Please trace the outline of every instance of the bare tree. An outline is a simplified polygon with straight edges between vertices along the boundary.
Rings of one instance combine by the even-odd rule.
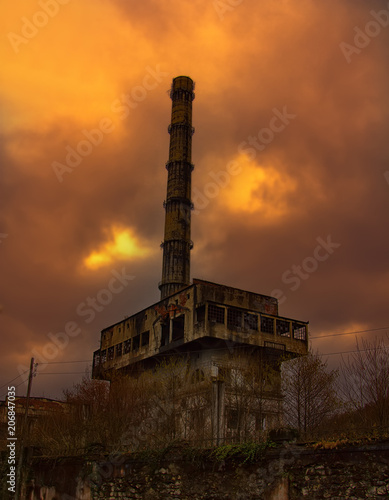
[[[350,354],[348,358],[342,360],[342,379],[341,384],[342,392],[351,409],[356,412],[363,427],[378,426],[381,430],[389,426],[389,345],[385,344],[385,339],[376,339],[372,341],[363,340],[360,342],[356,339],[356,352]]]
[[[287,425],[297,429],[305,438],[314,434],[326,420],[336,412],[340,404],[336,389],[336,382],[338,375],[337,370],[328,370],[327,363],[323,361],[319,355],[310,351],[308,355],[288,361],[283,364],[282,377],[282,387],[284,399],[284,418]]]
[[[280,383],[280,373],[276,364],[271,364],[259,354],[253,354],[248,357],[233,353],[220,369],[220,376],[225,381],[226,409],[226,439],[239,442],[259,439],[264,436],[264,431],[281,425],[279,420],[281,396]]]
[[[30,434],[29,444],[40,448],[43,453],[50,455],[75,455],[83,453],[86,447],[93,443],[106,444],[106,431],[105,422],[108,409],[109,383],[91,380],[89,375],[85,375],[81,381],[68,390],[64,390],[64,401],[55,405],[46,404],[43,411],[36,417],[31,419],[32,424]]]

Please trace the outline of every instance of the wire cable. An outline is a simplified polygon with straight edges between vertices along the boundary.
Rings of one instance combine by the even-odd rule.
[[[388,329],[389,331],[389,326],[385,327],[377,328],[373,329],[363,330],[348,332],[337,333],[331,334],[322,335],[314,336],[309,336],[310,340],[314,339],[318,339],[330,337],[347,335],[360,333],[364,333],[378,331]]]

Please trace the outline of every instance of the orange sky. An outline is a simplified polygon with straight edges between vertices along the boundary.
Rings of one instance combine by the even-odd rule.
[[[56,397],[87,368],[93,351],[99,347],[100,329],[158,300],[162,256],[158,246],[163,238],[163,211],[169,138],[167,132],[171,102],[167,94],[173,77],[184,73],[196,81],[193,121],[196,131],[193,140],[193,199],[196,209],[192,219],[192,276],[280,297],[280,315],[309,321],[312,335],[388,327],[388,213],[389,207],[388,98],[389,6],[387,2],[354,0],[257,2],[250,0],[240,2],[198,0],[191,2],[152,0],[25,0],[0,8],[0,53],[2,68],[0,99],[3,111],[0,137],[1,177],[0,248],[2,267],[0,320],[3,355],[0,371],[0,386],[19,375],[19,367],[28,366],[31,356],[41,357],[41,369],[34,381],[34,396]],[[107,286],[115,272],[133,276],[124,289],[91,318],[79,314],[85,304]],[[312,340],[312,345],[324,353],[355,348],[352,335]],[[47,347],[55,333],[63,331],[75,323],[80,331],[51,353]],[[43,365],[45,360],[56,363],[78,359],[83,363]]]

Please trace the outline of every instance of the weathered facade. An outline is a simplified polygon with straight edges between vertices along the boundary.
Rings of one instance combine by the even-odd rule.
[[[191,200],[191,174],[193,167],[191,162],[192,118],[192,107],[194,84],[189,77],[176,77],[173,82],[170,94],[173,102],[171,123],[169,127],[170,139],[169,160],[166,165],[168,172],[167,197],[164,206],[166,211],[163,250],[162,280],[159,285],[161,292],[161,301],[101,331],[101,347],[94,353],[93,368],[93,378],[113,381],[119,374],[135,375],[148,369],[153,370],[160,361],[174,354],[185,360],[192,374],[196,374],[199,390],[204,379],[210,380],[212,385],[209,412],[209,424],[212,438],[219,442],[232,434],[231,430],[240,426],[241,412],[233,396],[233,392],[244,392],[246,387],[260,386],[263,375],[257,374],[251,382],[247,382],[247,373],[250,365],[266,362],[273,367],[278,379],[257,396],[257,401],[252,407],[252,415],[245,417],[253,428],[267,428],[280,425],[281,404],[279,360],[283,358],[307,354],[308,338],[308,326],[306,322],[283,317],[279,315],[277,298],[197,279],[190,283],[190,252],[192,245],[190,238],[190,212],[193,207]],[[181,406],[189,411],[192,405],[186,403]],[[245,376],[238,375],[245,372]]]
[[[293,356],[305,354],[307,349],[307,323],[278,316],[278,304],[275,298],[200,280],[194,279],[193,284],[130,317],[104,329],[101,336],[101,348],[94,353],[93,374],[95,378],[110,379],[113,371],[129,372],[136,364],[145,368],[153,366],[163,354],[180,353],[189,355],[195,353],[196,359],[193,363],[199,367],[225,357],[225,351],[239,347],[263,351],[264,355]]]

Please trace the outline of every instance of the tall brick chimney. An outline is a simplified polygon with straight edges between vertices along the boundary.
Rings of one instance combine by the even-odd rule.
[[[168,129],[170,136],[169,161],[165,164],[168,171],[167,196],[164,203],[165,211],[165,221],[164,240],[162,244],[163,252],[162,280],[159,285],[162,299],[176,292],[182,288],[190,284],[190,251],[193,245],[191,241],[191,210],[193,206],[191,200],[191,173],[194,167],[191,161],[191,154],[192,136],[194,132],[192,125],[192,102],[194,98],[194,83],[189,77],[179,76],[173,79],[170,95],[172,102],[172,108],[171,123]]]

